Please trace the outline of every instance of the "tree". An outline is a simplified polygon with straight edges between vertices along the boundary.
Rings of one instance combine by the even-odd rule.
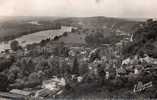
[[[16,51],[20,48],[19,43],[17,40],[15,40],[11,42],[10,46],[13,51]]]
[[[98,32],[98,33],[91,34],[86,36],[85,39],[86,43],[89,44],[93,45],[94,44],[101,44],[105,42],[105,39],[103,34]]]
[[[28,77],[28,80],[31,81],[40,81],[40,77],[41,77],[39,73],[35,72],[31,73]]]
[[[8,79],[6,75],[0,74],[0,83],[1,81],[0,86],[0,91],[6,91],[8,86]]]
[[[48,69],[50,73],[51,76],[56,75],[54,76],[58,76],[60,73],[60,68],[61,70],[60,65],[60,63],[58,58],[49,58],[48,61],[48,66],[51,68]]]
[[[18,77],[18,75],[20,72],[21,71],[19,67],[15,65],[12,65],[9,70],[8,77],[9,82],[12,82],[10,83],[14,82],[15,82],[15,81]]]
[[[19,64],[18,66],[22,69],[20,70],[24,72],[22,73],[26,76],[30,74],[30,73],[34,71],[35,67],[35,64],[32,59],[33,58],[27,57],[23,58],[19,61],[18,65]]]
[[[58,44],[55,48],[53,54],[56,56],[62,56],[67,57],[68,56],[69,48],[65,46],[65,43],[63,42],[62,42],[58,43]]]
[[[15,58],[11,57],[8,59],[4,58],[0,59],[0,72],[8,68],[13,64],[14,60],[14,59]]]
[[[72,74],[74,74],[78,75],[79,73],[79,64],[77,58],[78,57],[75,57],[73,63],[72,70]]]
[[[88,67],[88,63],[87,62],[83,62],[81,63],[79,69],[80,67],[79,72],[81,76],[82,76],[88,72],[89,71]]]

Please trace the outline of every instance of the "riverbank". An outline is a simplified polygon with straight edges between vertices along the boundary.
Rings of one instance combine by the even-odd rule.
[[[63,32],[71,32],[71,31],[73,27],[62,26],[61,29],[57,29],[53,30],[55,29],[50,30],[46,30],[33,33],[26,35],[24,35],[18,38],[11,40],[6,43],[7,42],[1,42],[0,45],[0,52],[6,50],[6,49],[10,49],[10,44],[13,40],[17,40],[22,47],[24,47],[29,44],[37,43],[41,42],[41,41],[49,38],[50,39],[54,39],[56,35],[57,36],[61,36],[65,33]]]

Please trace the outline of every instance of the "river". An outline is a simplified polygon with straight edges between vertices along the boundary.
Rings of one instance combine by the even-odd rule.
[[[18,38],[14,39],[15,40],[17,40],[22,47],[25,47],[27,44],[38,43],[42,40],[47,39],[47,38],[54,39],[55,36],[59,36],[63,35],[64,32],[71,32],[71,31],[73,27],[66,26],[62,26],[61,29],[46,30],[33,33],[32,34],[24,35]],[[13,40],[8,41],[7,43],[3,42],[0,43],[0,52],[5,50],[6,49],[10,49],[10,44]]]

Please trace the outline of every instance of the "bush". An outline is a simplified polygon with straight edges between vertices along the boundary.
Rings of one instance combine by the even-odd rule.
[[[10,46],[13,51],[16,51],[20,48],[19,43],[19,42],[15,40],[11,42]]]
[[[63,35],[63,36],[67,37],[65,36],[68,36],[68,32],[64,32]]]

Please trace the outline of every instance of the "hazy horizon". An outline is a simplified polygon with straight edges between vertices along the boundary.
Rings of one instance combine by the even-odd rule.
[[[100,16],[109,17],[128,18],[156,18],[157,14],[157,10],[156,12],[157,6],[157,0],[111,0],[65,0],[0,0],[0,16],[44,16],[63,17],[85,17]]]

